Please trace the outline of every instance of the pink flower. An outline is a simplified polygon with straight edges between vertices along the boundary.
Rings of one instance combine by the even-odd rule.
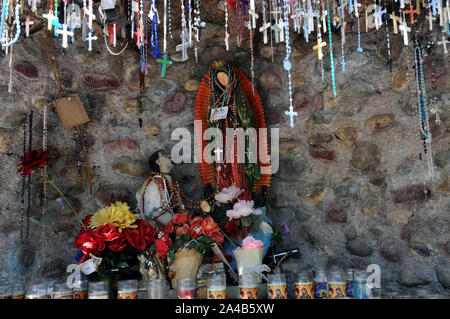
[[[242,242],[242,248],[240,249],[247,249],[262,248],[264,247],[263,243],[261,240],[257,240],[253,237],[251,236],[247,236]]]
[[[223,188],[220,192],[215,195],[215,200],[221,203],[228,203],[238,198],[239,195],[244,191],[243,189],[239,189],[237,186],[233,185],[227,188]]]
[[[255,209],[253,208],[254,204],[254,201],[250,201],[240,200],[236,203],[235,203],[232,210],[227,210],[226,214],[229,219],[237,219],[251,215],[251,214],[260,215],[263,213],[260,209]]]

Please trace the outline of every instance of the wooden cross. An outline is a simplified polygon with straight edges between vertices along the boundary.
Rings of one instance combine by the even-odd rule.
[[[263,24],[259,29],[260,32],[264,32],[263,35],[263,42],[266,44],[268,41],[268,34],[267,30],[271,27],[271,23],[269,22],[265,22],[267,23],[263,23]]]
[[[406,22],[403,20],[400,25],[399,28],[401,31],[403,35],[404,41],[404,45],[407,46],[408,46],[408,32],[412,31],[411,30],[411,28],[407,26]]]
[[[161,77],[165,77],[166,73],[167,66],[172,64],[172,61],[168,60],[168,56],[166,52],[165,54],[164,52],[163,59],[157,59],[157,62],[160,63],[161,63]]]
[[[318,50],[318,60],[322,60],[323,56],[322,50],[323,49],[321,48],[326,46],[326,42],[322,42],[320,38],[319,38],[317,42],[317,46],[316,44],[313,48],[313,50]]]
[[[400,17],[395,15],[395,13],[394,11],[391,15],[390,13],[390,19],[393,20],[393,26],[394,34],[398,34],[398,21],[400,21]]]
[[[62,46],[63,48],[67,48],[68,46],[68,36],[74,36],[74,32],[68,31],[67,27],[68,27],[66,23],[65,25],[64,23],[62,31],[61,29],[56,30],[59,35],[63,35],[63,41]]]
[[[43,14],[43,18],[47,19],[48,20],[47,23],[47,30],[49,30],[49,32],[52,28],[52,23],[55,18],[56,20],[56,16],[53,13],[53,11],[51,11],[47,14]]]
[[[34,24],[34,21],[30,20],[30,16],[27,16],[25,23],[26,37],[29,37],[29,33],[30,25]]]
[[[412,25],[413,24],[415,23],[414,17],[414,13],[418,14],[418,11],[417,10],[413,10],[413,8],[411,4],[410,5],[409,10],[406,10],[404,11],[405,13],[410,15],[410,19]]]
[[[444,50],[444,54],[447,54],[448,52],[446,45],[446,44],[450,43],[448,40],[447,42],[446,36],[442,36],[442,41],[437,42],[438,44],[443,45]]]
[[[253,16],[252,17],[252,28],[255,29],[256,27],[256,19],[260,18],[258,17],[260,16],[256,13],[255,0],[250,0],[250,6],[249,15]]]
[[[189,35],[186,29],[182,32],[181,37],[182,43],[176,46],[176,50],[177,52],[180,51],[182,52],[182,60],[180,61],[186,61],[188,58],[187,52],[187,48],[192,47],[192,43],[189,43]]]

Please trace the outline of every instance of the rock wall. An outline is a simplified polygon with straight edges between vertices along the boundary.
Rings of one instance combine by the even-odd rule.
[[[291,229],[279,249],[299,247],[302,257],[286,261],[284,270],[292,273],[298,269],[364,267],[370,264],[380,264],[384,287],[399,285],[406,287],[426,285],[441,293],[450,287],[449,255],[450,161],[449,63],[440,46],[435,46],[434,55],[425,57],[428,99],[435,98],[444,109],[438,126],[434,114],[430,116],[433,138],[431,150],[434,158],[435,181],[424,185],[428,178],[428,165],[418,155],[423,149],[418,130],[412,48],[404,47],[401,35],[391,35],[393,72],[388,72],[385,31],[362,33],[363,53],[357,52],[357,35],[348,32],[345,45],[346,71],[342,73],[339,35],[333,35],[336,72],[337,96],[332,93],[328,45],[324,50],[323,75],[313,47],[316,41],[314,35],[307,44],[302,36],[291,35],[293,49],[291,58],[295,109],[298,113],[294,128],[289,127],[289,118],[283,114],[288,106],[287,75],[281,67],[285,51],[284,44],[274,45],[274,62],[270,46],[264,46],[259,32],[255,38],[255,85],[262,98],[269,128],[280,128],[280,170],[274,175],[268,198],[268,215],[275,222],[285,221]],[[147,87],[141,115],[138,106],[138,50],[131,46],[120,56],[110,56],[101,37],[94,44],[92,53],[87,51],[87,44],[78,39],[62,55],[60,42],[56,44],[58,67],[66,94],[79,92],[85,100],[90,121],[86,128],[95,194],[90,196],[84,166],[82,170],[84,182],[83,189],[74,193],[75,203],[83,217],[112,200],[127,200],[135,206],[134,194],[148,174],[147,157],[158,148],[169,151],[176,142],[169,138],[176,127],[187,127],[193,134],[193,105],[196,89],[202,76],[208,71],[208,62],[214,58],[225,58],[249,75],[250,61],[247,29],[242,47],[238,48],[235,41],[236,25],[231,23],[230,52],[224,50],[223,12],[217,10],[217,0],[203,9],[208,23],[198,50],[198,64],[191,49],[188,62],[175,62],[168,68],[166,78],[160,78],[159,65],[151,58]],[[47,60],[44,34],[41,30],[29,38],[23,38],[13,47],[12,94],[7,94],[10,75],[9,56],[1,56],[0,92],[0,281],[10,281],[25,278],[30,281],[62,279],[67,264],[72,263],[77,252],[72,245],[80,226],[72,215],[60,215],[41,226],[40,185],[33,185],[30,235],[28,243],[20,243],[21,208],[20,193],[21,178],[16,172],[23,139],[20,121],[25,112],[34,110],[33,149],[41,148],[43,106],[48,104],[48,147],[53,157],[64,158],[65,166],[55,179],[66,192],[77,187],[77,167],[74,155],[74,134],[62,128],[52,103],[59,94]],[[187,194],[196,199],[202,198],[198,167],[194,164],[181,164],[176,167],[174,174]],[[175,40],[169,41],[169,53],[174,52],[180,30],[174,30]],[[49,188],[48,199],[55,199],[58,195]],[[430,37],[436,42],[441,31],[435,31]],[[139,118],[143,119],[143,128],[139,127]],[[120,40],[117,50],[124,44]]]

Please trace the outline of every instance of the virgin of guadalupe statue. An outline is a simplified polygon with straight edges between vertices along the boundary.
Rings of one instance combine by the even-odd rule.
[[[137,193],[136,196],[139,211],[142,218],[148,221],[154,221],[163,226],[168,224],[172,219],[172,214],[178,210],[184,211],[185,209],[179,193],[179,185],[170,175],[174,165],[170,157],[165,154],[161,149],[152,154],[149,160],[149,165],[152,170],[152,175],[146,180]]]
[[[196,95],[195,106],[195,120],[202,120],[202,132],[196,132],[196,137],[202,139],[196,141],[198,145],[204,146],[199,151],[202,156],[207,143],[211,143],[214,139],[207,141],[202,140],[204,131],[209,128],[215,128],[221,131],[223,138],[223,143],[218,144],[223,146],[223,150],[214,150],[224,154],[221,161],[214,160],[211,165],[205,161],[201,161],[200,166],[201,175],[203,184],[211,183],[216,191],[220,191],[224,188],[234,185],[244,190],[239,199],[249,200],[253,198],[261,191],[263,186],[270,186],[270,174],[262,174],[260,169],[263,164],[258,161],[250,161],[248,154],[250,150],[249,136],[245,135],[245,161],[240,161],[237,154],[238,148],[238,136],[234,134],[232,143],[227,143],[227,128],[236,129],[242,128],[245,134],[246,130],[250,128],[256,129],[256,134],[259,134],[258,128],[266,128],[263,109],[260,98],[252,84],[243,73],[223,60],[214,60],[210,63],[209,71],[203,78]],[[267,148],[267,134],[262,139],[266,144],[257,146]],[[230,149],[226,149],[229,144],[235,145]],[[213,153],[211,156],[217,157]]]

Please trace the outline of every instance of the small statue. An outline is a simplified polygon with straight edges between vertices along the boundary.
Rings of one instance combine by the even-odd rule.
[[[149,165],[152,170],[152,175],[148,178],[137,193],[136,196],[139,211],[142,218],[150,222],[155,221],[160,225],[165,226],[171,221],[174,211],[179,210],[184,211],[185,209],[180,196],[178,183],[170,175],[174,165],[169,156],[165,154],[163,150],[158,150],[151,155],[149,159]]]

